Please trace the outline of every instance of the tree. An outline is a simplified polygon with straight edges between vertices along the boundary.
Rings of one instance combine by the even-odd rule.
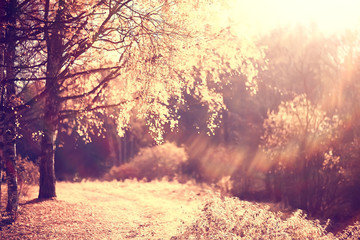
[[[5,90],[3,84],[5,73],[4,67],[4,63],[5,57],[4,59],[5,48],[4,44],[1,44],[0,53],[0,74],[1,86],[0,91],[1,89],[0,114],[0,126],[4,126],[5,114],[4,107],[4,92]],[[3,149],[4,147],[4,127],[1,127],[0,130],[0,206],[1,204],[1,185],[3,177],[2,176],[3,169],[4,163]],[[3,23],[5,19],[4,19],[6,14],[5,11],[5,2],[1,2],[0,9],[1,23]],[[5,39],[5,30],[3,27],[0,32],[0,37],[1,39]]]
[[[276,29],[263,36],[259,42],[263,45],[268,46],[265,51],[267,62],[266,68],[260,69],[258,78],[263,91],[260,96],[263,96],[262,105],[274,110],[282,101],[287,101],[292,99],[298,95],[306,94],[308,99],[315,103],[321,103],[324,97],[328,95],[330,87],[337,81],[340,63],[338,62],[339,58],[338,50],[340,46],[337,35],[327,35],[322,33],[320,29],[313,25],[308,26],[300,25],[289,27],[291,26]]]
[[[340,124],[339,117],[335,115],[330,117],[322,110],[311,103],[303,94],[295,98],[291,101],[281,103],[277,112],[273,111],[268,113],[268,117],[264,123],[265,132],[263,137],[264,143],[263,147],[268,154],[272,167],[268,173],[274,176],[273,191],[275,192],[280,191],[284,199],[289,202],[291,206],[314,212],[319,204],[327,202],[321,202],[325,199],[314,199],[321,194],[322,187],[329,184],[318,180],[324,176],[324,179],[331,177],[338,178],[334,175],[321,176],[330,172],[322,172],[327,166],[327,164],[336,164],[336,157],[332,155],[331,143],[335,141],[339,135],[338,131]],[[311,191],[316,188],[319,191]]]
[[[28,101],[15,109],[21,111],[39,104],[43,104],[43,128],[41,144],[42,148],[40,159],[40,185],[39,198],[50,198],[56,196],[55,187],[54,162],[55,142],[60,121],[67,119],[69,124],[79,123],[79,131],[86,139],[90,124],[101,130],[103,122],[102,115],[107,114],[113,117],[118,126],[118,133],[123,133],[129,123],[131,114],[146,119],[149,129],[156,141],[161,142],[165,124],[175,129],[178,119],[177,109],[184,104],[183,91],[194,94],[205,104],[209,106],[210,117],[208,123],[210,133],[216,126],[219,110],[224,107],[221,95],[212,89],[210,82],[218,84],[220,80],[220,73],[227,69],[241,71],[250,76],[254,76],[254,69],[247,61],[248,57],[258,58],[262,56],[254,47],[251,42],[240,42],[239,37],[233,34],[230,25],[210,24],[209,10],[216,15],[220,5],[216,3],[207,4],[207,1],[197,1],[190,3],[186,1],[94,1],[90,2],[62,0],[56,1],[45,0],[40,2],[24,0],[23,4],[37,10],[27,12],[27,28],[33,31],[32,44],[24,44],[23,48],[37,56],[39,62],[37,69],[30,79],[23,74],[15,81],[22,82],[40,83],[42,89]]]
[[[56,196],[55,191],[54,156],[58,122],[61,118],[61,106],[69,103],[73,106],[80,105],[79,109],[65,110],[66,114],[76,114],[83,110],[87,112],[93,111],[111,106],[119,106],[123,102],[119,101],[114,103],[95,106],[96,101],[101,102],[103,89],[108,85],[109,81],[120,75],[120,71],[128,61],[123,59],[129,55],[129,48],[145,39],[151,40],[157,38],[156,34],[167,33],[157,28],[159,19],[155,19],[157,14],[139,12],[130,1],[120,1],[100,2],[92,5],[92,12],[87,12],[79,2],[72,2],[72,7],[63,0],[52,6],[49,1],[45,1],[45,20],[44,31],[47,49],[47,68],[46,72],[44,124],[42,143],[42,150],[40,158],[40,185],[39,198],[47,198]],[[84,68],[77,66],[77,61],[93,60],[91,54],[87,53],[90,49],[99,53],[98,57],[105,56],[98,49],[116,52],[113,57],[118,57],[119,61],[107,60],[111,63],[102,62],[102,67],[96,59],[93,65],[84,64]],[[151,51],[151,56],[142,60],[153,61],[157,56]],[[83,82],[88,81],[91,75],[95,79],[89,84]],[[112,40],[115,35],[120,40]],[[118,28],[115,23],[119,24],[123,28]],[[100,17],[96,14],[106,14]],[[150,29],[153,25],[156,29]],[[66,90],[72,87],[72,91]],[[51,16],[52,11],[56,13]]]
[[[360,88],[360,59],[359,44],[360,38],[359,31],[346,31],[338,37],[339,47],[339,56],[338,61],[339,71],[337,79],[331,85],[327,86],[329,93],[323,100],[323,106],[330,111],[337,112],[343,121],[341,135],[334,149],[334,155],[340,156],[340,162],[344,165],[342,170],[347,178],[342,184],[340,190],[345,203],[346,209],[341,209],[341,215],[350,216],[359,209],[360,190],[359,185],[360,181],[359,176],[360,169],[359,167],[360,139],[360,125],[358,120],[360,116],[359,94]],[[352,202],[349,208],[349,200]]]
[[[1,58],[0,66],[1,74],[1,81],[0,85],[1,89],[1,141],[2,161],[1,165],[5,166],[8,186],[8,199],[7,210],[15,220],[18,207],[19,196],[17,182],[16,141],[18,137],[17,130],[19,125],[20,111],[26,109],[20,98],[22,91],[29,83],[35,72],[41,69],[42,64],[41,59],[37,60],[36,52],[39,50],[39,46],[35,46],[38,39],[35,38],[39,36],[39,30],[27,16],[29,12],[36,12],[38,4],[34,1],[5,0],[7,1],[1,1],[1,33],[0,42],[1,48],[0,52]]]
[[[15,83],[11,80],[16,78],[17,73],[15,68],[16,54],[16,10],[17,0],[9,0],[4,3],[4,9],[1,16],[2,23],[5,28],[2,38],[3,42],[1,65],[2,70],[1,77],[1,114],[2,128],[1,132],[2,138],[1,146],[2,144],[3,159],[6,171],[6,177],[8,185],[8,201],[6,209],[14,219],[16,216],[18,205],[18,193],[16,167],[16,148],[15,141],[17,136],[16,133],[16,112],[14,108],[16,100],[16,90]]]

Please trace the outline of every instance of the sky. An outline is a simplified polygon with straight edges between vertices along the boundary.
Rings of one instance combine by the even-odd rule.
[[[300,23],[309,24],[315,23],[317,26],[325,32],[331,33],[343,30],[347,28],[360,30],[360,0],[228,0],[228,7],[230,12],[229,16],[232,16],[233,21],[244,24],[255,33],[263,32],[278,26]]]

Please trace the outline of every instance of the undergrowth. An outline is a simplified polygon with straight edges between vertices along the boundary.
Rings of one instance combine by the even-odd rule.
[[[293,212],[291,216],[286,219],[281,219],[281,212],[271,212],[268,206],[240,200],[235,198],[215,196],[208,200],[202,210],[201,215],[197,218],[193,224],[181,230],[177,236],[172,237],[172,240],[199,239],[227,239],[314,239],[357,239],[360,235],[360,224],[356,223],[352,226],[350,226],[341,233],[335,236],[325,230],[327,226],[321,225],[318,220],[308,220],[306,215],[300,210]]]
[[[19,157],[17,163],[17,176],[19,191],[20,196],[26,196],[28,195],[29,187],[32,185],[38,185],[40,176],[39,171],[39,166],[26,158],[23,158]]]
[[[181,175],[181,171],[182,165],[189,159],[184,148],[176,146],[174,143],[168,143],[168,142],[161,145],[158,145],[141,149],[139,153],[129,162],[119,166],[115,166],[111,168],[109,172],[104,177],[105,180],[118,180],[133,179],[135,178],[139,180],[146,179],[147,181],[151,181],[157,179],[161,179],[165,177],[173,179],[179,175]]]

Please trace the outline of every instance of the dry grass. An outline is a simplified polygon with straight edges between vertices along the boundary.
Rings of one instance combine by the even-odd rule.
[[[14,224],[1,226],[1,232],[0,239],[145,239],[348,239],[357,239],[360,235],[359,224],[351,226],[348,230],[336,237],[326,232],[323,226],[316,221],[309,221],[300,211],[296,211],[285,219],[278,213],[270,211],[270,207],[263,204],[256,204],[228,197],[223,197],[212,191],[191,183],[185,184],[164,181],[142,182],[127,180],[123,182],[105,182],[57,183],[57,190],[58,198],[46,201],[36,201],[38,188],[33,186],[29,189],[28,196],[22,197],[18,219]]]
[[[207,192],[200,187],[192,184],[171,183],[164,181],[155,181],[148,183],[127,180],[123,182],[105,182],[57,183],[57,199],[41,202],[34,200],[37,195],[38,187],[32,187],[29,195],[21,200],[21,204],[18,219],[13,225],[2,226],[0,239],[167,239],[176,234],[179,227],[185,225],[189,225],[199,212]]]

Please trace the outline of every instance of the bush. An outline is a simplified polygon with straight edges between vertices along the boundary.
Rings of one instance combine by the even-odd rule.
[[[145,179],[149,181],[156,179],[160,179],[167,176],[170,180],[182,173],[182,166],[188,159],[185,149],[177,146],[173,143],[164,143],[164,144],[146,148],[140,149],[139,153],[128,163],[124,164],[120,166],[115,166],[111,168],[108,174],[106,174],[104,178],[107,180],[123,180],[129,178]]]
[[[343,230],[343,231],[336,235],[339,240],[358,240],[360,235],[360,222],[358,221],[351,225],[350,225]]]
[[[265,205],[256,204],[234,198],[225,197],[223,200],[219,197],[212,197],[205,205],[199,218],[190,226],[186,228],[177,236],[172,237],[173,240],[192,239],[282,239],[335,239],[334,235],[325,231],[325,227],[320,225],[318,221],[313,221],[307,220],[305,215],[299,210],[293,213],[290,217],[285,220],[281,220],[281,214],[272,212],[267,209]]]
[[[336,141],[342,142],[340,138],[342,126],[342,122],[338,115],[330,115],[322,109],[320,105],[313,104],[307,99],[307,95],[302,94],[287,102],[282,102],[279,106],[278,111],[268,112],[268,117],[264,122],[264,131],[262,148],[270,164],[267,170],[265,181],[268,193],[274,200],[286,202],[293,208],[299,208],[304,210],[313,216],[316,216],[336,218],[340,215],[347,216],[351,211],[350,206],[352,201],[346,197],[346,191],[348,187],[349,174],[347,169],[348,162],[337,150]]]
[[[28,160],[28,158],[23,158],[19,157],[17,163],[17,170],[19,190],[19,194],[23,196],[26,196],[28,192],[30,184],[31,185],[38,185],[39,181],[39,175],[40,177],[39,171],[39,167],[31,161]]]

